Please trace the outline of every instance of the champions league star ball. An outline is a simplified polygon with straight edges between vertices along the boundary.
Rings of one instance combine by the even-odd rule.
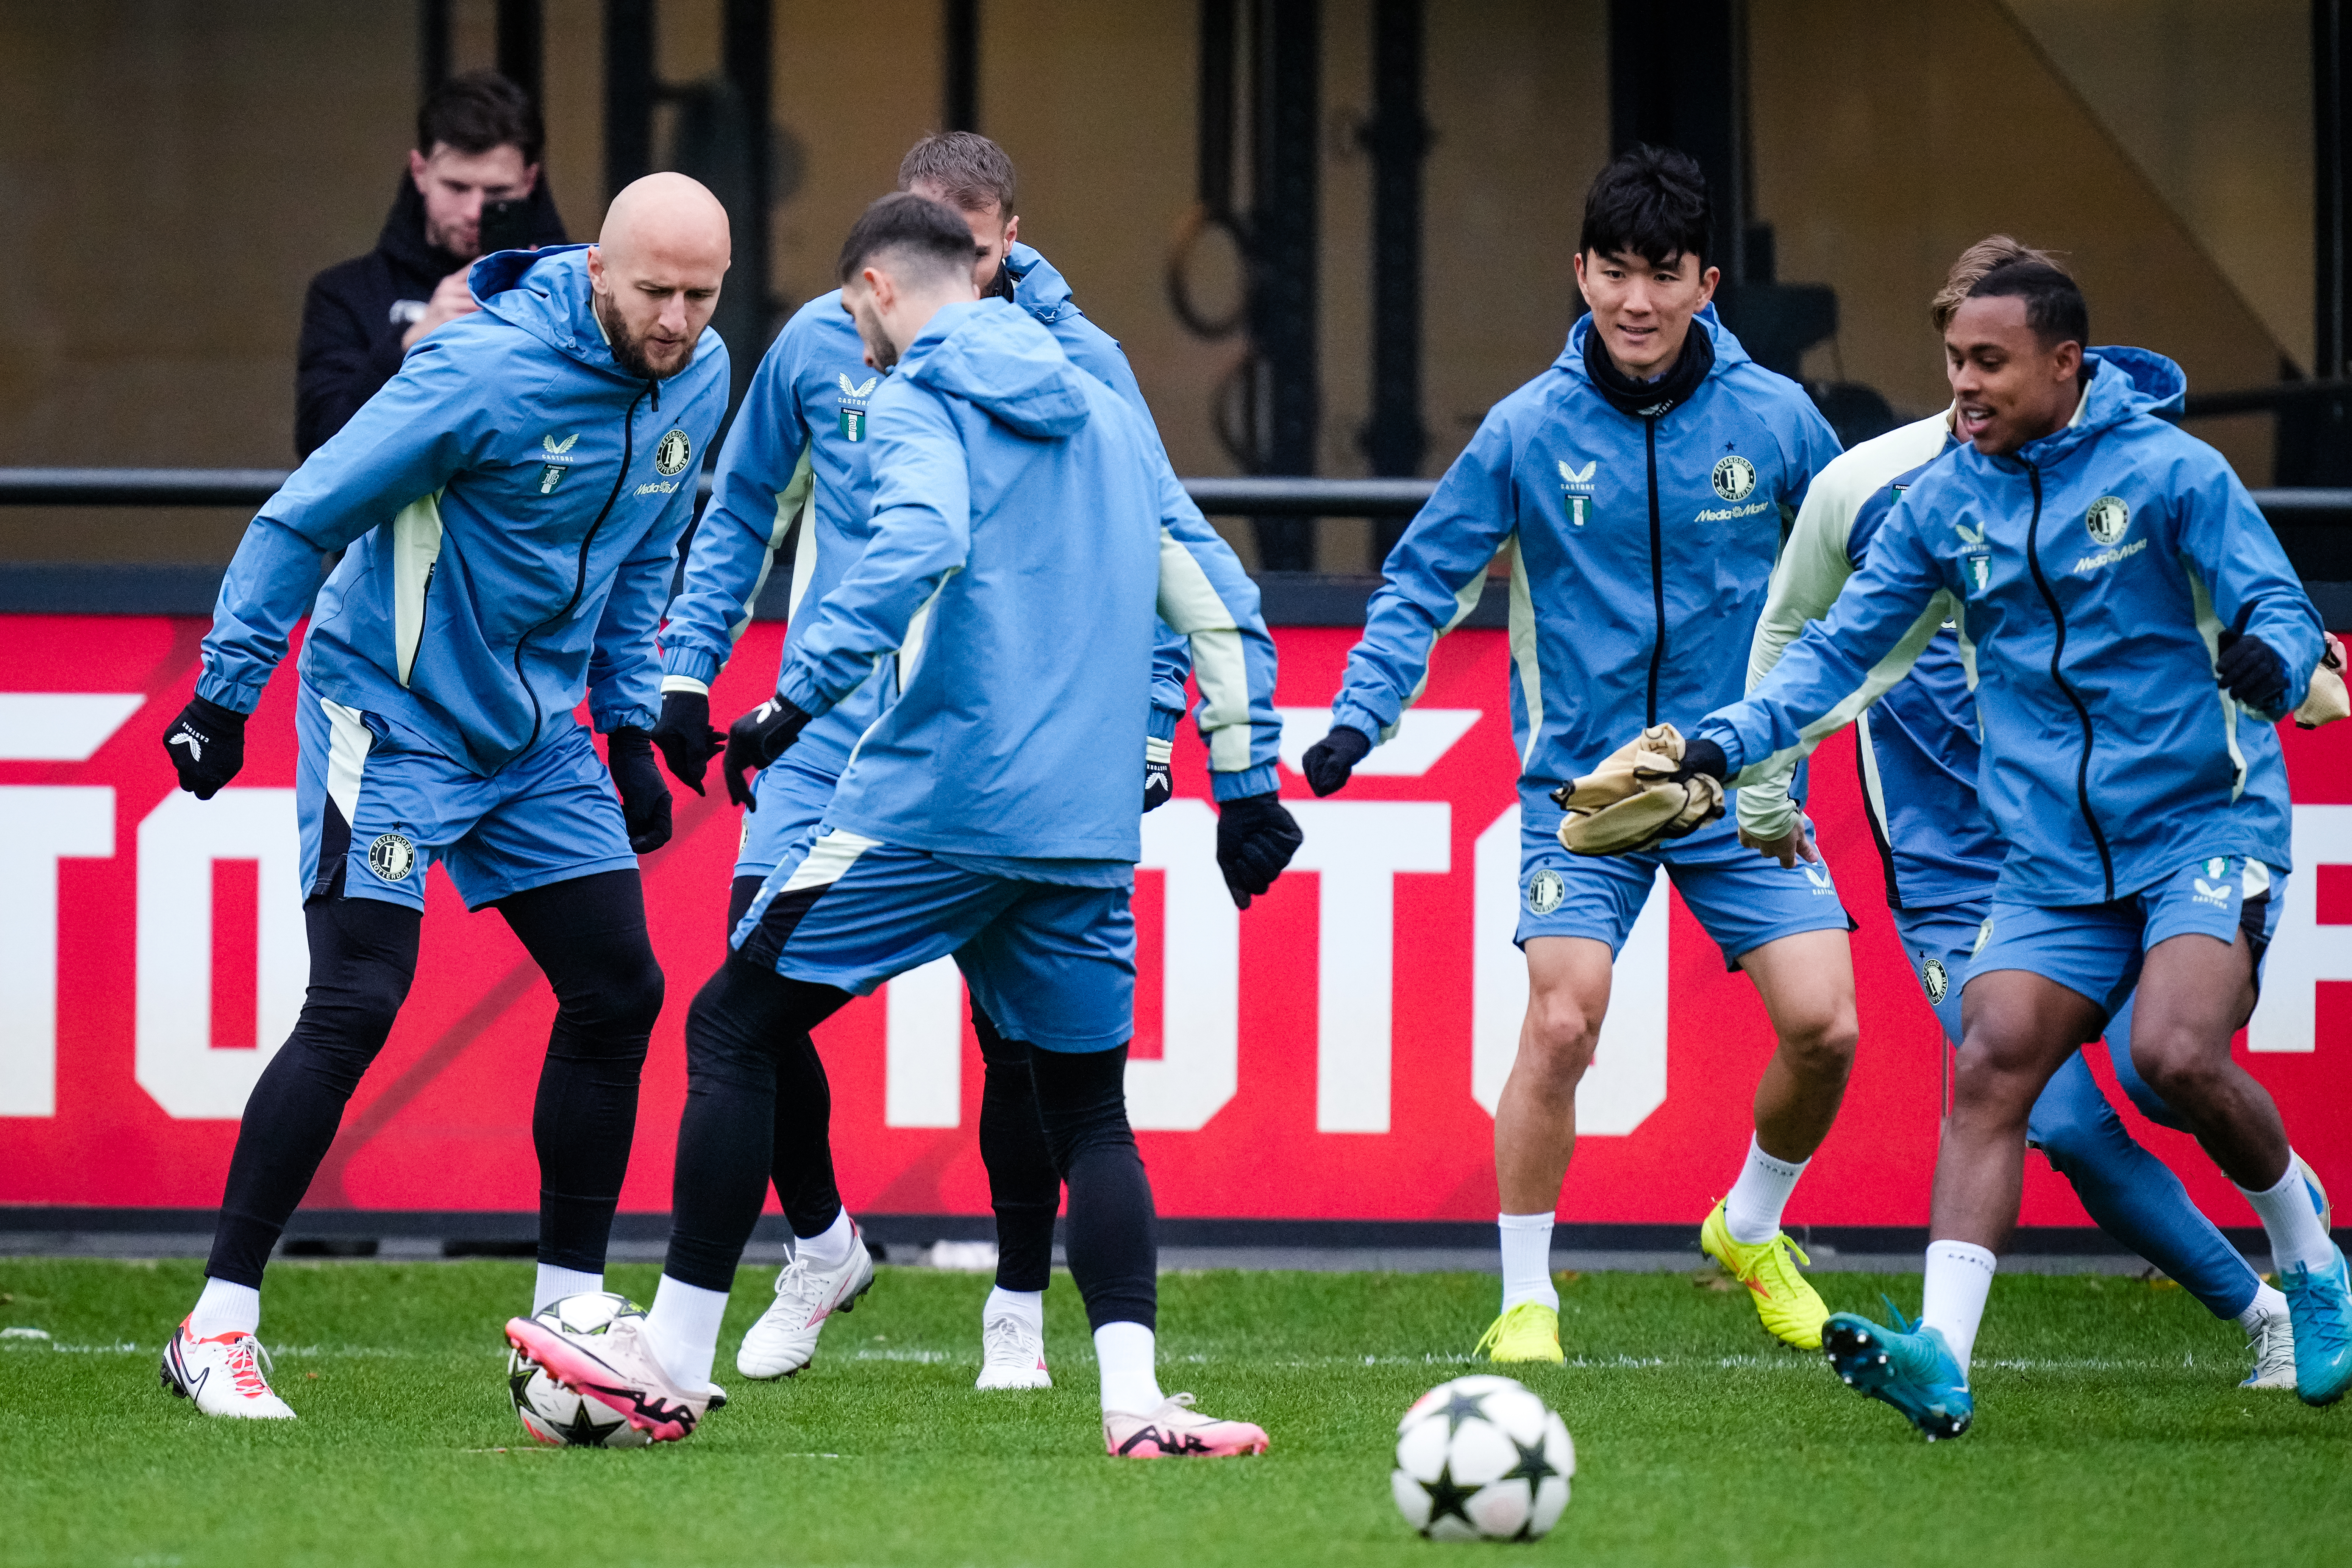
[[[634,1428],[620,1412],[561,1385],[515,1351],[509,1352],[508,1384],[514,1409],[531,1438],[543,1445],[624,1448],[644,1447],[651,1441],[649,1433]],[[645,1316],[644,1310],[625,1297],[611,1292],[583,1292],[562,1298],[533,1314],[534,1321],[552,1328],[587,1336],[602,1334],[619,1318]]]
[[[1401,1421],[1391,1491],[1407,1522],[1431,1540],[1534,1540],[1553,1527],[1568,1502],[1574,1461],[1573,1443],[1560,1417],[1523,1384],[1504,1376],[1475,1375],[1443,1384],[1418,1399]]]

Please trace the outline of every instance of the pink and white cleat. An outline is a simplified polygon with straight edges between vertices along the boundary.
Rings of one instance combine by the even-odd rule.
[[[632,1426],[647,1433],[654,1441],[680,1441],[689,1436],[713,1401],[715,1387],[689,1393],[673,1380],[646,1341],[641,1318],[620,1316],[595,1336],[570,1334],[530,1318],[509,1319],[505,1336],[523,1358],[542,1369],[550,1378],[583,1397],[593,1398],[622,1414]]]
[[[876,1280],[871,1256],[853,1224],[853,1244],[847,1259],[833,1269],[821,1269],[798,1255],[778,1273],[772,1302],[746,1332],[737,1358],[737,1369],[743,1377],[764,1380],[794,1375],[812,1363],[824,1324],[835,1312],[849,1313]]]
[[[268,1356],[252,1333],[232,1332],[208,1338],[195,1338],[184,1320],[165,1346],[160,1368],[161,1386],[176,1397],[192,1398],[200,1412],[208,1415],[254,1419],[294,1419],[296,1415],[269,1387],[263,1371]]]
[[[1148,1415],[1106,1411],[1103,1419],[1106,1446],[1111,1457],[1139,1458],[1171,1457],[1220,1458],[1266,1452],[1269,1439],[1262,1428],[1251,1424],[1209,1417],[1192,1409],[1195,1397],[1187,1392],[1172,1395]]]

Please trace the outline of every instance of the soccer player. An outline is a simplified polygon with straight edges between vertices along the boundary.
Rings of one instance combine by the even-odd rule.
[[[533,1305],[597,1288],[631,1144],[640,1068],[664,984],[648,939],[635,858],[669,838],[671,805],[648,738],[658,685],[656,626],[695,494],[695,460],[717,431],[730,384],[724,345],[707,328],[730,255],[725,210],[695,181],[667,173],[635,183],[614,199],[598,246],[489,256],[471,274],[480,310],[419,341],[392,381],[299,469],[248,528],[224,582],[195,697],[163,738],[184,787],[208,800],[240,770],[245,724],[300,617],[318,601],[300,659],[298,790],[310,984],[297,1026],[256,1083],[236,1145],[202,1296],[164,1352],[163,1382],[209,1415],[288,1417],[257,1363],[258,1293],[268,1256],[334,1138],[345,1102],[385,1039],[415,972],[426,868],[439,858],[471,909],[497,907],[551,982],[559,1004],[532,1121],[541,1173],[540,1260]],[[608,765],[572,715],[583,695],[607,742]],[[349,548],[321,591],[320,553]]]
[[[769,347],[720,453],[713,496],[690,544],[684,584],[664,631],[663,720],[652,733],[675,774],[698,793],[721,738],[710,724],[708,690],[745,627],[776,556],[796,531],[785,661],[798,651],[812,613],[865,549],[874,486],[866,418],[881,374],[864,369],[864,348],[836,289],[803,306]],[[1035,1108],[1027,1042],[1005,1039],[978,1006],[972,1016],[986,1068],[978,1134],[998,1227],[996,1283],[982,1308],[981,1389],[1047,1388],[1043,1310],[1060,1189]],[[829,1314],[847,1309],[874,1280],[871,1258],[839,1201],[828,1144],[829,1084],[813,1043],[799,1043],[782,1058],[773,1182],[794,1237],[792,1258],[777,1276],[774,1300],[746,1335],[736,1365],[749,1378],[788,1376],[809,1363]],[[902,160],[898,185],[961,211],[972,233],[974,283],[1013,302],[1049,330],[1072,361],[1125,398],[1155,434],[1137,381],[1118,344],[1077,309],[1060,274],[1018,237],[1015,167],[1002,148],[986,137],[959,131],[925,136]],[[816,824],[857,741],[898,693],[899,665],[885,660],[852,693],[817,720],[742,792],[747,815],[728,905],[731,931],[771,870]],[[1167,799],[1169,746],[1184,710],[1185,644],[1163,629],[1145,764],[1155,781],[1145,808]],[[1214,549],[1216,537],[1193,512],[1195,547]]]
[[[1887,518],[1826,620],[1807,628],[1753,694],[1701,720],[1674,773],[1738,782],[1839,726],[1894,681],[1951,612],[1976,677],[1982,801],[2007,849],[1969,963],[1953,1098],[1939,1152],[1920,1323],[1885,1326],[1841,1313],[1825,1327],[1825,1350],[1848,1384],[1894,1405],[1930,1437],[1958,1436],[1974,1416],[1968,1372],[2000,1247],[2015,1222],[2030,1111],[2052,1076],[2102,1030],[2137,982],[2129,1048],[2137,1068],[2243,1192],[2264,1225],[2293,1322],[2298,1394],[2308,1404],[2332,1403],[2352,1384],[2352,1302],[2344,1258],[2324,1229],[2271,1096],[2230,1058],[2230,1037],[2250,1015],[2290,864],[2288,790],[2273,721],[2301,702],[2324,648],[2319,618],[2262,514],[2219,454],[2158,416],[2179,384],[2168,363],[2132,350],[2087,353],[2088,309],[2071,278],[2026,258],[1993,268],[1973,285],[1944,331],[1961,447],[1925,469]]]
[[[1988,911],[2004,847],[1977,795],[1979,748],[1958,625],[1945,622],[1903,679],[1856,721],[1861,783],[1895,923],[1922,988],[1954,1047],[1963,1039],[1961,996],[1970,952]],[[2263,1280],[2192,1203],[2176,1175],[2128,1133],[2079,1053],[2061,1066],[2032,1107],[2026,1136],[2066,1178],[2098,1225],[2177,1280],[2216,1315],[2243,1328],[2255,1361],[2245,1387],[2293,1388],[2294,1341],[2284,1296]],[[1750,658],[1749,688],[1759,685],[1804,625],[1825,615],[1899,500],[1925,467],[1958,447],[1949,409],[1863,444],[1832,461],[1814,481],[1776,571]],[[1820,859],[1784,784],[1793,757],[1737,792],[1743,839],[1782,859]],[[2055,267],[2053,258],[1998,235],[1971,247],[1958,259],[1930,310],[1939,337],[1975,283],[1996,266],[2024,259]],[[2162,407],[2177,408],[2181,378],[2169,363],[2130,350],[2098,350],[2165,399]],[[2146,1114],[2168,1126],[2183,1125],[2132,1069],[2127,1049],[2111,1052],[2118,1078]],[[2130,1039],[2127,1000],[2107,1027],[2111,1040]]]
[[[865,552],[816,610],[772,699],[730,731],[729,769],[765,766],[825,710],[857,689],[875,661],[907,648],[919,613],[929,624],[900,694],[865,737],[815,829],[780,860],[732,934],[734,951],[698,996],[688,1022],[689,1090],[680,1131],[669,1256],[649,1316],[590,1339],[514,1319],[509,1337],[552,1376],[619,1409],[660,1440],[688,1436],[702,1413],[728,1290],[772,1173],[778,1059],[841,1005],[898,973],[959,949],[977,999],[1007,1037],[1029,1041],[1038,1110],[1070,1203],[1068,1259],[1095,1331],[1106,1445],[1115,1456],[1211,1456],[1263,1450],[1260,1428],[1193,1412],[1188,1395],[1163,1398],[1155,1373],[1156,1258],[1150,1191],[1126,1119],[1123,1082],[1133,1003],[1132,864],[1139,849],[1133,759],[1146,732],[1154,611],[1192,641],[1209,712],[1222,865],[1248,860],[1261,887],[1286,865],[1299,835],[1276,797],[1272,652],[1251,585],[1225,550],[1206,548],[1140,415],[1070,360],[1045,327],[1007,301],[977,299],[968,225],[955,210],[904,192],[869,207],[844,246],[838,277],[873,366],[892,373],[874,396],[874,513]]]
[[[1747,972],[1772,1020],[1779,1045],[1755,1095],[1755,1129],[1740,1174],[1704,1222],[1701,1245],[1745,1283],[1767,1330],[1794,1346],[1815,1348],[1826,1312],[1780,1226],[1785,1201],[1834,1119],[1857,1040],[1847,918],[1826,870],[1761,865],[1727,825],[1694,833],[1654,855],[1612,861],[1570,856],[1555,836],[1563,817],[1550,793],[1605,753],[1623,720],[1730,700],[1786,522],[1838,444],[1801,388],[1753,363],[1707,305],[1718,275],[1706,261],[1710,212],[1702,174],[1686,154],[1642,147],[1610,164],[1588,193],[1575,268],[1591,310],[1550,369],[1495,406],[1390,556],[1324,738],[1305,754],[1303,771],[1318,795],[1332,794],[1421,691],[1433,642],[1474,608],[1498,550],[1511,564],[1512,716],[1521,761],[1522,907],[1516,937],[1528,960],[1530,996],[1517,1056],[1497,1107],[1496,1142],[1504,1283],[1501,1312],[1479,1345],[1498,1362],[1560,1361],[1556,1296],[1548,1268],[1553,1215],[1575,1142],[1575,1089],[1590,1063],[1610,998],[1612,965],[1663,866],[1732,966]]]

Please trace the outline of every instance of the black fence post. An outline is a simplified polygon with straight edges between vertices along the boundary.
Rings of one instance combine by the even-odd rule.
[[[1265,434],[1260,471],[1276,475],[1313,474],[1320,424],[1318,326],[1319,245],[1319,0],[1259,0],[1255,59],[1253,280],[1250,316],[1263,392],[1258,416]],[[1314,568],[1314,519],[1258,517],[1255,524],[1264,570],[1308,572]]]
[[[605,183],[608,198],[653,169],[653,111],[656,92],[656,37],[653,0],[604,0],[604,100]]]
[[[1374,113],[1362,136],[1372,160],[1372,320],[1370,418],[1361,442],[1375,476],[1409,477],[1418,473],[1429,442],[1422,414],[1423,163],[1431,143],[1431,131],[1423,114],[1424,25],[1423,0],[1376,0],[1372,19]],[[1377,572],[1403,530],[1402,521],[1384,519],[1374,521],[1370,567]]]

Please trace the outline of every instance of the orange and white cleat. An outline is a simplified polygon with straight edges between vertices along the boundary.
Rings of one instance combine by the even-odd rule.
[[[718,1394],[715,1386],[689,1393],[674,1380],[646,1341],[642,1318],[617,1316],[604,1331],[593,1336],[565,1332],[531,1318],[510,1318],[505,1334],[517,1352],[563,1386],[615,1410],[655,1441],[681,1441],[692,1433]]]
[[[297,1414],[272,1392],[265,1375],[268,1355],[253,1333],[231,1332],[207,1338],[195,1338],[184,1320],[164,1349],[160,1368],[161,1385],[174,1396],[191,1398],[200,1412],[207,1415],[253,1419],[294,1419]]]
[[[1262,1428],[1249,1423],[1213,1418],[1192,1409],[1194,1396],[1187,1392],[1171,1395],[1149,1415],[1107,1411],[1102,1417],[1106,1445],[1111,1457],[1135,1458],[1217,1458],[1265,1453],[1269,1440]]]

